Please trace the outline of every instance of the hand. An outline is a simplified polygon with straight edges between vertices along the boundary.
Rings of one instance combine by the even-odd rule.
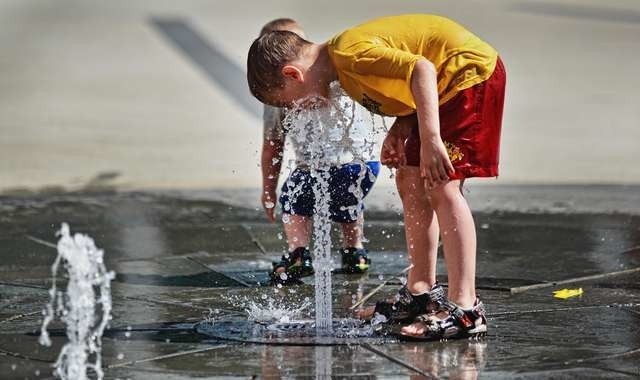
[[[267,218],[270,222],[275,222],[275,209],[277,198],[275,190],[263,190],[262,197],[261,201]]]
[[[420,172],[426,183],[427,189],[432,189],[449,180],[449,175],[454,174],[454,169],[449,158],[445,145],[440,137],[434,137],[425,141],[421,141],[420,164]]]
[[[388,133],[383,142],[382,146],[381,155],[380,154],[382,164],[390,168],[397,168],[402,165],[405,165],[406,163],[405,151],[404,146],[406,138],[392,133]]]
[[[383,142],[381,153],[381,163],[391,168],[398,168],[399,166],[406,165],[405,147],[405,143],[410,134],[413,127],[417,125],[417,119],[415,115],[410,115],[403,117],[398,117],[394,122]]]

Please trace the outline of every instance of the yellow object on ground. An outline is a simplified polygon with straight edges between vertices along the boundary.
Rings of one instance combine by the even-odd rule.
[[[566,289],[565,287],[565,289],[554,291],[553,294],[555,298],[564,299],[570,298],[573,297],[580,296],[584,293],[582,288],[574,289]]]

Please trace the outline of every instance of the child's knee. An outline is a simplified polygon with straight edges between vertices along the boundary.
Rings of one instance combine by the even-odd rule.
[[[460,180],[454,180],[446,183],[442,185],[438,186],[433,189],[429,191],[429,199],[434,209],[448,204],[452,204],[460,200],[462,196],[460,190]]]
[[[403,202],[417,201],[424,202],[428,202],[426,191],[424,185],[424,180],[421,178],[418,167],[405,166],[398,169],[396,175],[396,184],[399,195]]]

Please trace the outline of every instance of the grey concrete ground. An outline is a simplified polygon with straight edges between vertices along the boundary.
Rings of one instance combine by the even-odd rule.
[[[113,283],[113,321],[103,340],[106,378],[158,379],[279,377],[441,378],[469,379],[482,378],[634,378],[640,376],[640,272],[604,277],[512,294],[510,288],[629,270],[640,266],[640,219],[638,214],[616,212],[602,213],[549,210],[534,212],[500,211],[477,211],[478,241],[477,286],[488,308],[490,335],[481,342],[359,344],[329,347],[251,345],[213,339],[195,333],[190,325],[202,320],[213,309],[216,323],[246,318],[244,297],[261,303],[263,294],[268,299],[285,299],[293,305],[314,294],[311,284],[281,290],[263,285],[270,262],[282,253],[281,227],[263,222],[261,212],[211,200],[144,193],[89,193],[0,199],[0,372],[5,379],[51,378],[51,364],[66,339],[59,331],[61,324],[53,324],[53,348],[39,347],[35,333],[41,322],[41,309],[49,298],[50,268],[56,252],[44,242],[55,242],[54,234],[62,221],[69,222],[73,230],[89,234],[106,253],[107,266],[118,273]],[[395,275],[407,264],[399,215],[370,209],[366,231],[374,263],[371,274],[363,276],[334,275],[334,317],[346,317],[352,300],[390,278],[380,295],[392,294],[399,287]],[[552,297],[552,290],[564,287],[583,287],[583,297],[560,300]],[[261,253],[252,238],[263,246],[268,254]],[[443,261],[439,263],[439,273],[446,273]]]
[[[640,7],[636,1],[436,1],[287,1],[227,2],[199,0],[172,2],[146,1],[0,0],[0,339],[0,379],[51,378],[51,365],[65,340],[57,331],[52,349],[40,347],[33,332],[41,323],[55,250],[48,246],[61,222],[69,222],[73,230],[90,234],[106,252],[107,266],[119,273],[113,284],[114,319],[104,340],[106,378],[154,379],[279,377],[446,378],[632,378],[640,376],[640,278],[637,272],[567,284],[585,288],[583,297],[557,301],[550,295],[555,286],[511,295],[510,288],[626,270],[640,266],[640,167],[636,162],[640,149],[637,63],[640,59]],[[202,337],[189,328],[212,309],[218,322],[245,317],[243,298],[283,297],[263,284],[267,269],[283,248],[279,225],[266,224],[258,208],[260,126],[259,109],[244,87],[243,71],[246,49],[264,21],[288,15],[301,21],[311,38],[320,42],[341,29],[376,16],[409,12],[439,13],[457,19],[498,48],[507,66],[509,80],[502,149],[502,177],[464,191],[476,213],[479,241],[477,283],[490,314],[490,335],[484,342],[364,345],[321,347],[246,345]],[[388,171],[384,171],[369,199],[367,235],[374,262],[373,272],[360,278],[335,274],[334,299],[336,316],[343,316],[359,286],[366,293],[407,265],[397,198]],[[292,303],[314,293],[309,284],[284,293]],[[394,278],[381,294],[390,294],[397,288]],[[261,254],[251,236],[269,251]],[[136,188],[146,192],[117,192]]]
[[[0,191],[51,188],[76,189],[108,184],[126,189],[259,187],[257,152],[260,144],[260,125],[244,87],[242,75],[247,48],[262,24],[273,18],[287,16],[299,19],[312,39],[320,41],[349,26],[376,16],[412,12],[428,12],[448,15],[464,24],[497,47],[506,63],[509,78],[502,150],[502,183],[640,183],[640,166],[634,164],[640,150],[637,98],[640,79],[636,69],[640,56],[640,5],[634,0],[600,1],[472,1],[329,1],[317,2],[291,1],[229,2],[193,0],[174,2],[116,0],[106,1],[63,0],[52,2],[33,0],[1,0],[0,5],[0,183]],[[181,48],[174,37],[166,34],[172,21],[190,32]]]

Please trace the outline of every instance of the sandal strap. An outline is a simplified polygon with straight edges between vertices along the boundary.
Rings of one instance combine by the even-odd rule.
[[[305,247],[298,247],[288,254],[288,256],[289,256],[287,260],[291,263],[295,263],[299,258],[302,262],[303,261],[311,258],[310,250]],[[285,259],[285,257],[283,254],[283,259]]]
[[[357,263],[362,259],[364,259],[369,262],[370,260],[368,256],[368,250],[365,248],[361,248],[349,247],[347,248],[341,248],[339,251],[344,261],[345,259],[350,262]]]
[[[375,312],[379,313],[392,320],[393,314],[398,314],[403,316],[399,319],[414,318],[422,314],[431,312],[441,307],[446,301],[444,289],[438,282],[427,292],[419,295],[415,295],[410,292],[406,285],[402,286],[395,297],[394,302],[384,301],[380,301],[376,303]]]
[[[469,309],[464,309],[451,301],[447,301],[443,306],[443,311],[448,311],[449,315],[445,319],[434,321],[431,314],[423,314],[416,317],[414,322],[420,322],[425,324],[425,329],[423,334],[419,336],[404,336],[412,339],[425,340],[429,341],[434,340],[450,339],[470,337],[479,337],[486,333],[486,319],[484,306],[480,300],[476,299],[474,306]]]
[[[474,305],[471,309],[463,309],[458,305],[453,302],[449,301],[445,301],[444,307],[450,314],[450,318],[452,317],[460,324],[465,328],[469,328],[473,326],[476,320],[480,318],[484,318],[485,314],[485,309],[483,303],[478,298]]]

